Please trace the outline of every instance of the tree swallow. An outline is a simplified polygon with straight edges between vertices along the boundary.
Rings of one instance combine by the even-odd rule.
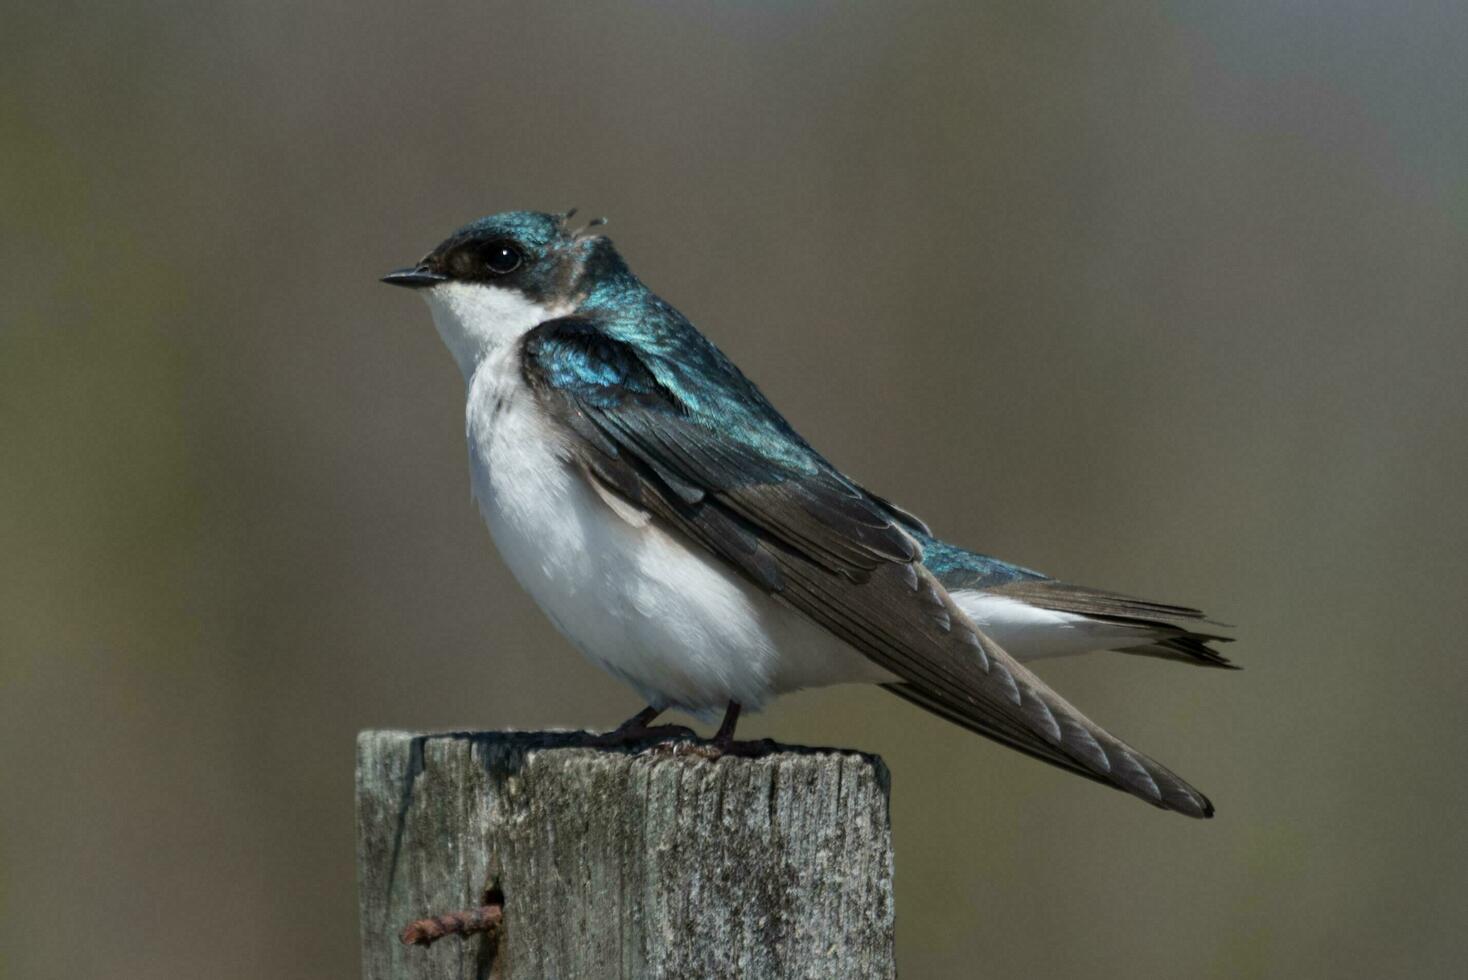
[[[1048,687],[1022,661],[1097,650],[1116,650],[1218,667],[1229,663],[1208,644],[1225,638],[1191,628],[1204,622],[1200,611],[1067,584],[936,539],[922,521],[846,476],[809,445],[723,353],[629,270],[609,239],[586,228],[571,231],[567,214],[507,212],[479,220],[456,231],[415,266],[390,273],[382,281],[419,290],[467,385],[466,431],[473,496],[509,569],[559,629],[584,655],[636,689],[649,706],[612,734],[644,737],[657,714],[674,707],[706,718],[725,710],[715,745],[730,749],[738,712],[797,689],[852,682],[876,684],[958,725],[1049,763],[1195,818],[1213,815],[1209,799],[1175,774],[1102,729]]]

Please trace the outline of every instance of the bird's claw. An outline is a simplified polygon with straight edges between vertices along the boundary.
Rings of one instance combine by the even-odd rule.
[[[653,743],[646,748],[653,751],[663,746],[697,738],[696,732],[686,726],[671,724],[653,726],[623,726],[609,732],[591,736],[588,743],[598,747],[623,747],[646,743]]]

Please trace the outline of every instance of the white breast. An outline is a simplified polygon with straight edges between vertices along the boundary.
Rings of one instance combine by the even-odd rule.
[[[606,503],[565,455],[559,430],[545,417],[521,379],[517,345],[507,344],[486,356],[473,376],[468,396],[467,433],[474,493],[497,546],[513,574],[565,636],[589,658],[637,689],[651,704],[711,715],[733,700],[754,710],[775,694],[804,687],[856,681],[883,682],[894,678],[844,643],[748,583],[713,556],[654,520],[630,521]]]

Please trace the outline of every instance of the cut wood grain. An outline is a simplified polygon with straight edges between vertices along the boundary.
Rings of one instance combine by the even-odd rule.
[[[773,746],[765,755],[708,759],[689,751],[592,748],[583,733],[503,732],[432,735],[370,730],[359,735],[357,769],[358,856],[363,972],[368,980],[423,980],[427,978],[717,978],[802,977],[885,978],[894,976],[892,866],[887,771],[880,759],[855,752]],[[446,938],[429,947],[402,945],[398,933],[411,920],[484,905],[487,892],[503,900],[503,918],[496,935]]]

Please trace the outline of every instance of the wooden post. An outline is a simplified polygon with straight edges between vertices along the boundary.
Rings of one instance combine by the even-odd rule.
[[[366,980],[579,978],[892,977],[894,912],[887,770],[879,758],[853,752],[774,746],[765,756],[708,759],[687,751],[588,748],[584,734],[502,732],[431,735],[369,730],[358,738],[357,783],[358,860],[363,967]],[[428,947],[403,945],[398,935],[408,921],[479,906],[490,892],[503,903],[503,924],[497,936],[448,937]]]

